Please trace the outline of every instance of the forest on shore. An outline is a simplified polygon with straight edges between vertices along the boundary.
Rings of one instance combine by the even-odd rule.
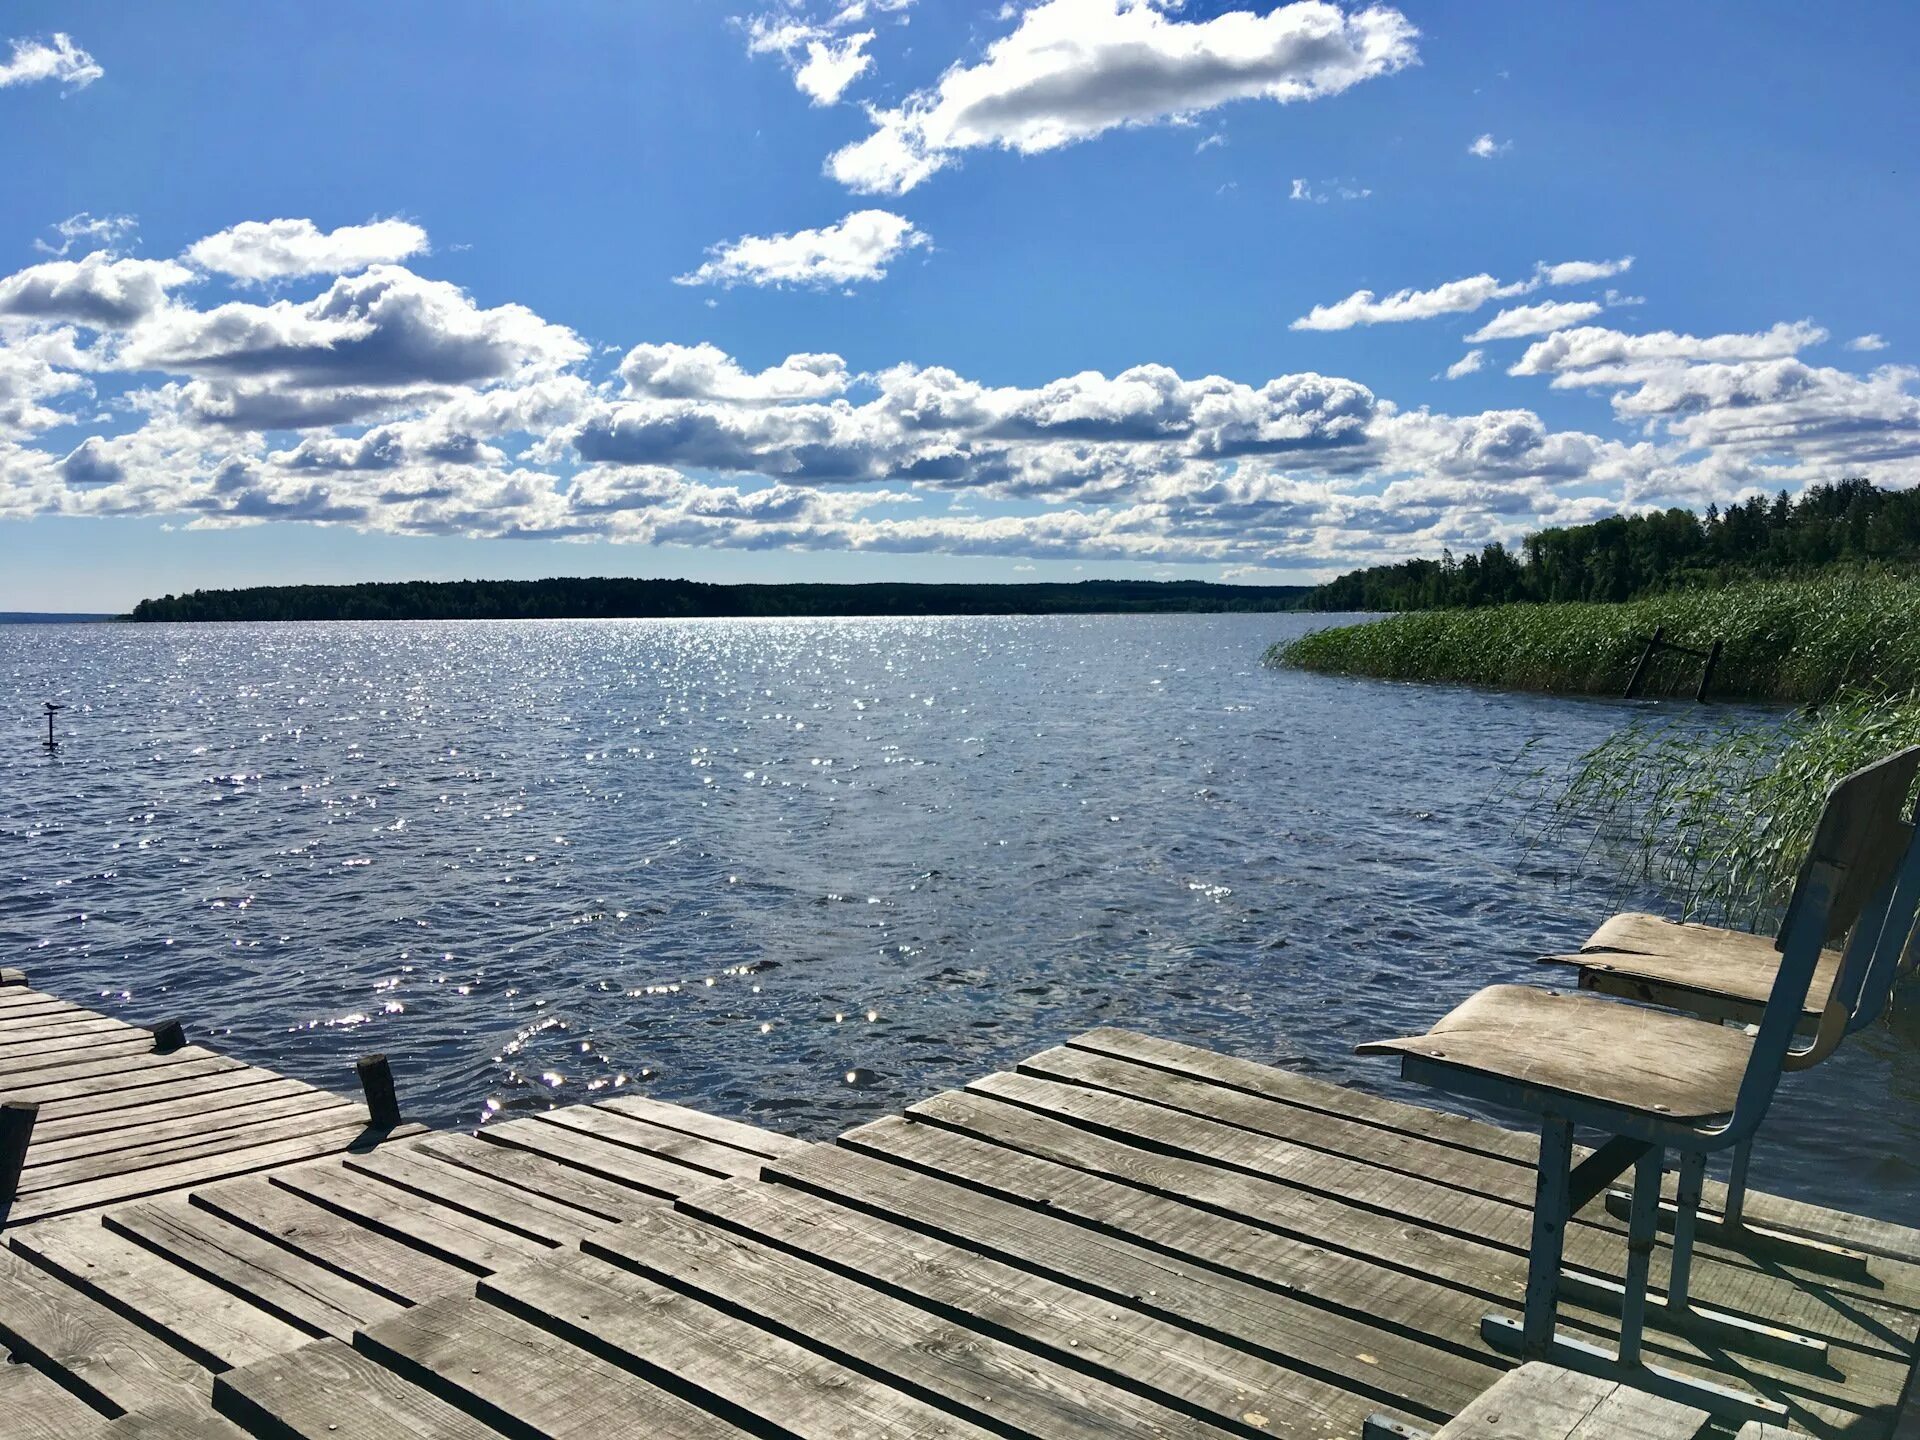
[[[1303,608],[1333,612],[1448,609],[1526,602],[1622,602],[1673,591],[1772,579],[1803,578],[1839,568],[1920,567],[1920,490],[1895,491],[1878,487],[1863,478],[1809,487],[1799,496],[1755,497],[1723,509],[1711,504],[1703,516],[1679,507],[1528,534],[1515,552],[1496,542],[1476,554],[1413,560],[1355,570],[1313,589]]]
[[[1193,581],[1090,580],[1076,583],[986,584],[888,583],[842,584],[716,584],[676,579],[556,578],[543,580],[367,583],[207,590],[140,601],[128,617],[136,622],[893,616],[1134,613],[1267,612],[1298,609],[1310,586],[1232,585]]]

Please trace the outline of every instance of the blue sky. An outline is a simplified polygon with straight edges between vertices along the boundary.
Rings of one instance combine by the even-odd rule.
[[[621,3],[139,7],[12,3],[0,16],[0,130],[10,162],[0,225],[0,608],[114,609],[167,590],[284,581],[604,573],[727,579],[1070,579],[1110,574],[1292,581],[1645,505],[1694,504],[1862,473],[1891,486],[1920,481],[1913,236],[1920,228],[1909,76],[1920,21],[1907,7],[1253,4],[1211,0],[625,0]]]

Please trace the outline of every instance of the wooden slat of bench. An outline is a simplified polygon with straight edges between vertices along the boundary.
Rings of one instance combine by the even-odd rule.
[[[670,1199],[713,1181],[711,1173],[695,1170],[561,1127],[528,1118],[485,1127],[479,1137],[489,1142],[531,1151],[592,1175],[624,1184]]]
[[[621,1114],[767,1158],[775,1158],[804,1148],[808,1142],[759,1127],[638,1095],[625,1095],[593,1103],[597,1108]]]
[[[504,1227],[532,1240],[558,1245],[570,1244],[588,1231],[611,1223],[600,1216],[435,1158],[430,1152],[417,1152],[394,1146],[383,1146],[364,1156],[350,1157],[343,1162],[348,1170],[373,1176],[389,1185]]]
[[[97,1440],[105,1417],[29,1363],[7,1363],[0,1353],[0,1430],[11,1440]]]
[[[270,1184],[265,1177],[252,1176],[194,1190],[189,1203],[345,1278],[364,1285],[402,1305],[418,1303],[443,1294],[468,1291],[472,1284],[472,1273]]]
[[[370,1228],[476,1274],[487,1274],[551,1252],[550,1245],[369,1176],[354,1174],[336,1162],[278,1171],[269,1177],[269,1182]]]
[[[216,1180],[276,1168],[343,1151],[358,1141],[363,1129],[350,1125],[293,1138],[233,1149],[118,1174],[21,1197],[8,1217],[12,1225],[205,1184]],[[404,1127],[394,1134],[417,1133],[419,1127]]]
[[[350,1338],[355,1329],[398,1313],[402,1307],[390,1298],[193,1205],[185,1196],[171,1196],[114,1208],[102,1213],[102,1223],[110,1230],[138,1242],[173,1263],[241,1297],[314,1337]]]
[[[1481,1220],[1493,1214],[1489,1202],[1523,1220],[1517,1235],[1522,1252],[1528,1243],[1533,1181],[1524,1167],[1480,1159],[1464,1151],[1133,1064],[1062,1048],[1022,1061],[1021,1072],[1088,1090],[1129,1096],[1199,1120],[1286,1141],[1331,1157],[1331,1167],[1352,1169],[1354,1176],[1342,1185],[1383,1208],[1400,1209],[1415,1190],[1427,1195],[1429,1207]],[[1787,1291],[1795,1284],[1807,1289],[1839,1292],[1869,1305],[1920,1303],[1920,1296],[1900,1262],[1878,1259],[1868,1280],[1838,1278],[1801,1271],[1784,1259],[1754,1260],[1704,1245],[1695,1269],[1695,1292],[1703,1302],[1751,1312],[1720,1296],[1716,1286],[1739,1294],[1759,1282],[1761,1290]],[[1624,1228],[1595,1203],[1567,1229],[1570,1261],[1584,1265],[1578,1246],[1597,1237],[1611,1254],[1623,1243]],[[1414,1182],[1413,1189],[1392,1179],[1396,1175]],[[1427,1218],[1420,1210],[1406,1210],[1414,1218]]]
[[[688,1213],[777,1247],[970,1327],[988,1329],[1072,1368],[1083,1370],[1198,1418],[1260,1430],[1284,1418],[1303,1435],[1356,1435],[1367,1415],[1382,1406],[1275,1364],[1257,1354],[892,1221],[783,1185],[730,1181],[694,1193],[679,1204]]]
[[[729,1416],[753,1416],[757,1427],[772,1424],[801,1440],[852,1440],[869,1435],[984,1440],[989,1432],[760,1329],[577,1251],[480,1282],[480,1296],[650,1379],[675,1383],[680,1393],[701,1395],[701,1403]]]
[[[397,1376],[388,1369],[338,1341],[316,1341],[299,1350],[221,1375],[215,1383],[215,1408],[256,1433],[311,1440],[503,1440],[500,1432]]]
[[[1449,1354],[1261,1287],[1022,1206],[849,1149],[817,1147],[780,1163],[768,1177],[807,1188],[1089,1292],[1250,1350],[1316,1380],[1432,1421],[1442,1420],[1470,1402],[1499,1371],[1464,1355]]]
[[[1205,1204],[1310,1241],[1446,1282],[1506,1305],[1524,1288],[1529,1221],[1525,1213],[1391,1174],[1120,1096],[1019,1075],[986,1076],[961,1097],[938,1097],[911,1112],[971,1134],[1127,1180]],[[1883,1354],[1910,1354],[1914,1327],[1905,1317],[1833,1301],[1772,1278],[1701,1262],[1702,1298],[1759,1317]],[[1623,1267],[1623,1246],[1610,1236],[1573,1226],[1568,1233],[1568,1263],[1598,1274],[1615,1275]]]
[[[734,1440],[747,1434],[735,1425],[513,1314],[477,1299],[450,1297],[421,1306],[362,1334],[357,1348],[416,1384],[505,1429],[563,1440]]]
[[[31,1226],[12,1234],[11,1246],[43,1268],[183,1352],[209,1370],[224,1370],[294,1348],[311,1338],[277,1318],[186,1271],[131,1240],[106,1230],[94,1215]]]
[[[1509,1373],[1440,1431],[1434,1440],[1694,1440],[1710,1419],[1707,1413],[1630,1388],[1619,1381],[1602,1379],[1534,1361]]]
[[[1192,1046],[1116,1029],[1100,1029],[1072,1038],[1067,1045],[1160,1068],[1227,1087],[1360,1120],[1379,1127],[1431,1139],[1513,1163],[1530,1171],[1537,1158],[1537,1137],[1476,1119],[1382,1097],[1321,1079]],[[1920,1229],[1818,1206],[1762,1192],[1748,1192],[1748,1215],[1756,1221],[1920,1266]],[[1718,1181],[1708,1181],[1705,1204],[1714,1209],[1724,1203],[1725,1187]]]
[[[369,1120],[363,1105],[323,1094],[318,1097],[302,1097],[236,1112],[234,1123],[201,1129],[176,1126],[139,1144],[69,1155],[59,1144],[44,1153],[38,1145],[30,1146],[18,1193],[26,1195],[235,1150],[322,1134],[344,1133],[349,1139],[366,1129]]]
[[[17,1255],[0,1248],[0,1342],[17,1354],[24,1354],[48,1374],[59,1373],[62,1383],[108,1414],[173,1402],[203,1405],[209,1382],[208,1372],[194,1361]]]
[[[575,1169],[534,1152],[489,1142],[470,1135],[433,1134],[401,1143],[437,1159],[533,1193],[546,1195],[615,1222],[670,1203],[664,1197]]]
[[[992,1428],[1010,1427],[1037,1440],[1098,1439],[1114,1435],[1224,1437],[1228,1432],[856,1282],[825,1268],[681,1214],[663,1211],[587,1239],[583,1248],[881,1380]]]
[[[763,1157],[663,1127],[635,1117],[589,1104],[546,1111],[533,1118],[540,1122],[566,1128],[706,1173],[710,1179],[757,1175]]]

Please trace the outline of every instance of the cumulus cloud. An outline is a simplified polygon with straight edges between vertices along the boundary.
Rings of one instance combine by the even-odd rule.
[[[1118,127],[1147,125],[1199,114],[1235,101],[1261,99],[1283,103],[1325,97],[1414,62],[1416,31],[1398,11],[1378,6],[1352,13],[1320,0],[1300,0],[1262,12],[1235,9],[1206,19],[1183,20],[1172,0],[1043,0],[1020,13],[1015,30],[991,43],[978,63],[953,65],[933,87],[913,93],[897,108],[868,110],[874,133],[832,154],[827,172],[856,192],[898,194],[911,190],[967,150],[994,146],[1031,155],[1089,139]]]
[[[693,271],[674,278],[681,285],[834,287],[883,278],[892,262],[909,250],[931,245],[930,237],[902,216],[878,208],[853,212],[831,226],[768,236],[747,236],[709,248],[709,259]]]
[[[1308,314],[1291,322],[1290,329],[1313,331],[1339,331],[1362,325],[1399,323],[1476,310],[1492,300],[1522,294],[1534,288],[1533,282],[1504,283],[1485,273],[1448,282],[1428,290],[1403,289],[1382,297],[1365,288],[1332,305],[1315,305]]]
[[[1476,331],[1464,337],[1470,343],[1484,342],[1550,333],[1587,320],[1601,313],[1604,307],[1594,302],[1549,302],[1505,308]]]
[[[1877,333],[1869,333],[1852,338],[1845,343],[1848,350],[1859,352],[1872,352],[1888,348],[1888,342]]]
[[[1485,351],[1477,348],[1469,351],[1444,371],[1444,379],[1453,380],[1481,371],[1484,367]]]
[[[1544,283],[1554,286],[1576,285],[1615,277],[1630,271],[1635,258],[1630,255],[1607,261],[1571,261],[1539,266],[1537,272]],[[1615,293],[1609,290],[1609,298]]]
[[[531,537],[744,548],[1329,569],[1484,543],[1641,504],[1694,503],[1862,472],[1885,484],[1920,483],[1920,371],[1894,365],[1858,375],[1801,358],[1825,333],[1807,320],[1746,334],[1698,336],[1574,325],[1529,345],[1522,375],[1607,396],[1615,435],[1556,428],[1522,403],[1464,415],[1400,406],[1357,381],[1310,371],[1243,379],[1146,363],[1006,385],[934,364],[900,364],[859,374],[831,353],[735,355],[713,344],[647,341],[602,359],[569,330],[516,305],[484,307],[455,287],[389,264],[338,277],[307,302],[213,295],[216,277],[189,291],[170,271],[154,293],[131,297],[141,273],[106,254],[30,267],[0,282],[17,308],[0,326],[0,515],[147,515],[215,527],[293,521],[412,535]],[[1595,279],[1542,264],[1524,287]],[[1447,369],[1450,379],[1486,368],[1477,348]]]
[[[109,251],[96,251],[76,261],[52,260],[27,268],[0,280],[0,319],[75,323],[103,330],[123,329],[164,307],[170,291],[195,280],[194,272],[176,262],[115,256]]]
[[[185,258],[198,267],[249,282],[356,272],[377,264],[397,262],[427,251],[429,237],[421,226],[397,219],[383,219],[323,232],[309,219],[281,219],[265,222],[245,222],[202,239],[189,246]]]
[[[1512,147],[1512,141],[1497,141],[1491,133],[1482,133],[1473,140],[1467,148],[1470,155],[1485,159],[1494,158],[1509,151]]]
[[[749,53],[778,53],[786,59],[796,87],[816,106],[835,104],[854,81],[873,67],[873,59],[864,49],[874,38],[874,31],[865,31],[837,37],[820,28],[789,21],[778,23],[763,19],[754,22],[749,33]]]
[[[105,72],[89,53],[77,46],[67,34],[57,32],[49,39],[15,39],[10,42],[11,54],[9,60],[0,64],[0,88],[50,81],[56,82],[72,90],[82,89],[103,77]]]

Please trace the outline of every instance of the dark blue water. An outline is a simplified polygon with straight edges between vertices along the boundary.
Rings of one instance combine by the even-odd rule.
[[[1621,895],[1558,847],[1533,843],[1511,769],[1566,761],[1629,719],[1628,706],[1339,680],[1262,668],[1265,644],[1313,622],[1290,616],[0,628],[0,694],[11,717],[0,756],[0,962],[24,966],[36,984],[141,1023],[178,1014],[203,1043],[334,1088],[351,1088],[355,1055],[388,1051],[413,1115],[449,1125],[629,1088],[820,1138],[1100,1024],[1131,1026],[1389,1091],[1392,1064],[1349,1054],[1356,1041],[1417,1029],[1486,982],[1541,978],[1530,957],[1578,941]],[[1920,1224],[1920,1026],[1912,1008],[1791,1084],[1755,1165],[1760,1185]],[[35,749],[42,699],[68,702],[58,759]]]

